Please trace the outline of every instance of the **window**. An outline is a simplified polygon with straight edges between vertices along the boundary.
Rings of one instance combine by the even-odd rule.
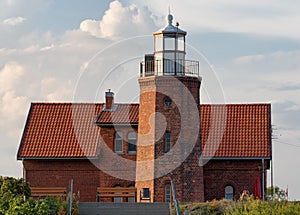
[[[162,35],[156,35],[155,38],[155,51],[163,51],[163,39]]]
[[[114,197],[114,203],[122,203],[123,202],[123,198],[121,197]],[[115,188],[120,188],[120,186],[115,186]],[[119,193],[114,193],[117,194],[121,194]]]
[[[132,154],[136,153],[136,132],[132,131],[133,132],[129,132],[128,135],[128,152]]]
[[[150,199],[150,189],[148,188],[142,188],[141,193],[141,199]]]
[[[166,36],[164,38],[164,49],[167,50],[175,50],[175,43],[176,41],[174,37],[170,37]]]
[[[225,189],[225,199],[232,200],[233,200],[234,194],[234,190],[232,186],[226,186]]]
[[[177,39],[178,45],[177,43],[178,47],[179,52],[180,51],[184,51],[185,49],[185,44],[184,37],[178,37]]]
[[[133,203],[135,203],[136,202],[135,197],[128,197],[128,202]],[[129,188],[134,188],[132,189],[136,188],[133,186],[129,186]]]
[[[168,185],[165,185],[165,202],[171,202],[171,188],[170,184],[166,184]]]
[[[116,132],[115,137],[115,152],[118,153],[123,153],[123,137],[122,132]]]
[[[170,151],[171,147],[171,136],[169,132],[166,132],[165,135],[165,153],[168,153]]]
[[[172,104],[172,102],[171,98],[167,96],[168,97],[165,97],[164,101],[164,105],[168,107]]]

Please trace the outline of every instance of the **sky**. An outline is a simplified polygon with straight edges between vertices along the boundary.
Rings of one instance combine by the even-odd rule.
[[[143,60],[143,54],[153,53],[153,42],[152,33],[165,25],[169,6],[175,22],[179,22],[181,28],[187,31],[187,58],[200,60],[200,73],[203,79],[201,88],[201,103],[271,103],[272,107],[274,184],[284,189],[288,186],[290,199],[300,200],[300,167],[300,103],[300,2],[295,0],[225,0],[198,1],[190,0],[182,1],[178,0],[154,1],[136,0],[112,1],[106,0],[25,0],[0,0],[0,171],[0,175],[7,176],[22,177],[22,163],[15,159],[31,102],[104,102],[104,91],[111,88],[116,94],[115,98],[117,102],[138,102],[139,93],[137,79],[139,72],[139,62]]]

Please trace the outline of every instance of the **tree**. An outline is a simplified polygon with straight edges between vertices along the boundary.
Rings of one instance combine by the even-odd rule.
[[[28,183],[24,182],[24,180],[22,179],[17,179],[10,177],[4,177],[0,176],[0,214],[4,214],[10,209],[11,209],[12,205],[17,204],[21,204],[22,200],[23,202],[23,197],[28,198],[30,197],[31,193],[30,188]]]

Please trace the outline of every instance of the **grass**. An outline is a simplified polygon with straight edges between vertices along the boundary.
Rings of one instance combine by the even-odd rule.
[[[221,200],[215,200],[207,202],[197,203],[188,203],[180,204],[181,214],[184,214],[185,211],[189,211],[188,215],[300,215],[300,202],[282,201],[266,201],[256,200],[252,198],[247,198],[249,199],[239,201]],[[173,209],[173,215],[175,212]]]

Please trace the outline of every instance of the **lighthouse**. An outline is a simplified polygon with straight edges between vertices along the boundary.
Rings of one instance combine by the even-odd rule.
[[[140,76],[138,80],[140,88],[140,98],[139,115],[138,136],[136,160],[136,174],[137,202],[164,202],[171,201],[171,197],[172,193],[171,184],[175,185],[174,191],[179,201],[184,202],[204,201],[203,174],[203,170],[199,163],[202,148],[201,143],[200,114],[200,92],[201,78],[199,75],[199,61],[186,60],[186,38],[187,32],[179,28],[179,23],[173,24],[173,16],[169,13],[167,17],[167,23],[165,27],[153,33],[154,41],[154,50],[153,54],[146,54],[143,61],[140,66]]]

